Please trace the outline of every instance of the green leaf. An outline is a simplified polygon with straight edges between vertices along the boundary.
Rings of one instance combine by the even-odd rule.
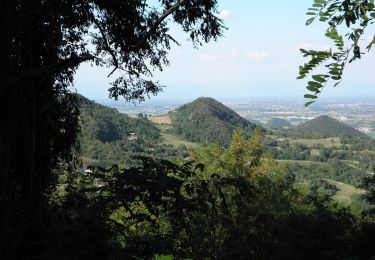
[[[316,99],[317,97],[317,96],[309,94],[305,94],[304,97],[310,99]]]
[[[316,92],[319,90],[317,88],[309,85],[306,87],[309,91]]]
[[[334,87],[335,87],[341,83],[341,81],[340,81],[336,83],[335,82]]]
[[[316,88],[322,88],[323,86],[321,83],[313,81],[309,81],[308,84],[308,85],[313,87]]]
[[[368,53],[371,49],[373,44],[375,44],[375,35],[372,40],[366,48],[368,51]]]
[[[314,101],[310,101],[306,103],[305,102],[305,107],[307,107],[316,102]]]
[[[313,75],[312,78],[316,81],[320,83],[325,83],[326,81],[327,80],[320,75]]]
[[[306,25],[310,25],[315,19],[315,17],[313,17],[311,18],[306,21]]]

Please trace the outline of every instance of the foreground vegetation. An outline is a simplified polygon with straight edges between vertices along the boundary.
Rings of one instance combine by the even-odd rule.
[[[299,259],[303,258],[314,259],[367,259],[375,253],[369,244],[374,238],[375,225],[370,211],[355,211],[333,200],[329,189],[322,189],[322,185],[295,185],[295,179],[287,170],[287,166],[274,160],[262,152],[260,131],[250,139],[246,139],[241,131],[236,131],[228,148],[215,144],[207,144],[197,148],[191,148],[190,155],[193,161],[177,163],[143,157],[133,158],[139,162],[139,166],[122,169],[114,166],[108,169],[92,168],[92,173],[69,175],[62,173],[61,177],[63,189],[57,190],[50,207],[58,209],[58,229],[50,234],[49,241],[60,241],[56,244],[52,242],[46,245],[45,249],[51,258],[97,257],[113,259],[121,258],[132,259],[151,259],[161,255],[169,255],[176,258],[245,259]],[[79,249],[70,237],[75,237],[79,242]],[[95,240],[89,239],[95,235]]]
[[[81,103],[81,144],[84,163],[82,172],[56,170],[58,181],[44,206],[43,225],[37,227],[44,235],[42,239],[34,239],[33,250],[38,246],[38,257],[50,259],[84,258],[103,259],[158,259],[162,256],[193,259],[299,259],[303,258],[314,259],[367,259],[375,255],[370,243],[375,237],[375,218],[372,212],[374,185],[368,172],[373,167],[374,151],[373,143],[356,137],[333,137],[290,130],[276,130],[266,133],[261,128],[248,138],[249,133],[238,129],[234,131],[232,138],[222,144],[205,142],[198,144],[186,141],[172,132],[173,125],[154,125],[143,115],[131,118],[112,109],[95,104],[82,97],[78,97]],[[169,161],[156,158],[169,158]]]

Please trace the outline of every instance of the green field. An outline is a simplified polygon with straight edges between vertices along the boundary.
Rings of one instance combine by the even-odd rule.
[[[173,260],[173,257],[171,256],[158,256],[157,255],[156,260]]]
[[[375,133],[371,133],[369,134],[368,134],[371,138],[375,139]]]
[[[324,162],[313,161],[305,160],[276,160],[276,161],[289,164],[297,163],[303,166],[309,166],[313,164],[321,166],[328,166],[328,163]]]
[[[291,143],[299,143],[305,145],[310,148],[315,145],[321,145],[327,148],[337,147],[342,145],[339,137],[330,137],[332,138],[313,139],[294,139],[288,138],[288,141]]]
[[[188,147],[197,147],[198,145],[198,144],[184,140],[173,134],[168,132],[168,130],[172,127],[169,125],[157,125],[157,127],[161,130],[161,134],[163,139],[163,143],[168,144],[166,145],[171,145],[177,148],[178,146],[183,145],[184,145]]]
[[[335,181],[331,179],[326,179],[330,184],[334,184],[339,190],[334,196],[334,198],[338,201],[347,205],[350,205],[357,196],[363,195],[365,191],[361,189],[359,189],[353,186],[346,184],[342,182]]]

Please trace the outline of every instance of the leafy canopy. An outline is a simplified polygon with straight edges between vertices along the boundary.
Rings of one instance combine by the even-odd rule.
[[[284,166],[279,164],[271,158],[267,157],[263,152],[261,145],[261,138],[262,134],[260,129],[257,129],[254,135],[247,140],[243,131],[239,129],[236,129],[233,134],[232,139],[228,148],[225,148],[218,144],[205,144],[198,148],[193,148],[189,150],[190,156],[195,162],[200,163],[204,165],[204,174],[203,178],[212,174],[219,173],[224,176],[236,177],[240,176],[252,179],[269,174],[272,172],[285,172]]]
[[[364,53],[363,48],[360,44],[369,25],[373,24],[375,20],[375,9],[374,0],[314,0],[312,7],[308,9],[307,14],[309,17],[305,25],[309,25],[317,19],[322,22],[328,24],[325,36],[334,42],[334,46],[328,50],[310,50],[300,49],[301,53],[310,60],[302,66],[299,67],[299,75],[296,79],[304,79],[313,71],[317,69],[320,65],[324,65],[325,69],[325,73],[312,75],[306,87],[310,94],[306,94],[304,98],[311,99],[304,105],[308,106],[316,101],[322,91],[329,81],[333,81],[335,87],[341,82],[344,69],[347,64],[361,58]],[[375,42],[375,35],[365,47],[366,51],[369,52]]]
[[[44,228],[44,221],[38,221],[45,212],[42,207],[56,180],[53,169],[74,165],[76,161],[79,126],[79,105],[75,96],[70,93],[75,74],[80,64],[90,62],[95,66],[103,66],[111,69],[112,84],[109,89],[110,97],[116,98],[123,97],[127,100],[142,101],[149,95],[156,95],[163,87],[150,79],[154,70],[162,70],[169,62],[167,56],[173,43],[178,44],[173,38],[170,32],[170,21],[189,35],[194,46],[216,39],[221,36],[224,28],[222,21],[217,17],[217,0],[160,0],[156,1],[136,0],[70,0],[36,1],[6,0],[0,2],[0,15],[2,22],[2,34],[0,38],[0,86],[0,116],[1,120],[0,137],[0,148],[2,183],[0,189],[0,198],[3,213],[0,228],[4,232],[0,239],[1,251],[4,259],[22,259],[34,254],[39,256],[38,247],[32,252],[23,249],[32,247],[24,238],[29,237],[37,238],[33,235]],[[103,134],[112,140],[119,138],[110,126]],[[20,213],[19,208],[25,211]]]

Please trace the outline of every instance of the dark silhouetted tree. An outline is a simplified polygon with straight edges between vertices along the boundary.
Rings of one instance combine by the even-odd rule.
[[[0,38],[0,83],[1,87],[0,96],[1,125],[0,130],[0,170],[1,174],[0,199],[1,210],[0,225],[2,232],[0,243],[6,258],[18,257],[16,253],[25,253],[21,249],[32,239],[24,235],[34,233],[37,237],[43,220],[42,212],[44,197],[48,193],[53,181],[52,169],[72,164],[75,160],[79,114],[76,97],[70,94],[69,88],[73,81],[75,73],[81,63],[90,62],[94,65],[112,68],[113,83],[109,90],[110,96],[116,99],[122,96],[127,100],[144,100],[146,96],[158,94],[162,87],[158,83],[150,80],[152,69],[162,70],[163,66],[168,65],[167,55],[172,43],[178,44],[169,33],[168,19],[181,26],[183,31],[189,34],[192,42],[195,46],[219,38],[224,27],[221,20],[216,17],[216,0],[172,0],[154,1],[132,0],[128,1],[88,0],[27,1],[11,0],[0,1],[0,14],[2,22],[2,34]]]

